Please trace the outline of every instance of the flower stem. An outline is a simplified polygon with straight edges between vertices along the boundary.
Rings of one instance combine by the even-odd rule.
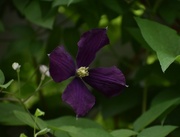
[[[20,75],[20,69],[17,69],[16,73],[17,71],[18,84],[18,95],[20,98],[21,94],[21,88]]]
[[[38,86],[35,90],[33,94],[28,97],[24,100],[24,103],[27,101],[40,90],[43,85],[42,86],[43,82],[44,78],[43,79],[44,75],[43,76],[42,74],[41,79]],[[47,84],[46,82],[44,85]],[[52,81],[51,79],[50,81]],[[48,80],[48,82],[49,82],[49,81]]]

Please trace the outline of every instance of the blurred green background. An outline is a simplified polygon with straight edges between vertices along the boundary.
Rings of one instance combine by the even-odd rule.
[[[180,68],[178,55],[180,55],[180,38],[178,34],[180,33],[180,0],[81,0],[0,0],[0,68],[4,74],[6,83],[12,79],[15,79],[7,89],[1,89],[0,96],[0,137],[19,137],[19,133],[25,133],[31,137],[33,133],[33,128],[30,128],[26,122],[24,123],[12,112],[15,110],[20,110],[18,101],[15,100],[18,89],[18,83],[16,73],[12,68],[12,62],[18,62],[21,66],[20,74],[21,84],[21,100],[29,98],[24,104],[33,115],[37,107],[46,113],[41,119],[48,120],[66,116],[71,116],[75,117],[75,114],[71,108],[61,100],[61,95],[71,78],[61,83],[55,83],[48,77],[46,77],[40,89],[34,94],[41,80],[41,74],[38,67],[43,64],[48,66],[49,62],[48,55],[54,48],[62,44],[75,59],[77,51],[77,44],[82,33],[93,28],[103,28],[108,27],[108,35],[110,40],[110,44],[102,49],[98,54],[91,67],[96,67],[101,66],[106,67],[116,65],[125,75],[128,87],[124,89],[122,94],[116,97],[111,98],[107,98],[90,88],[93,94],[96,98],[96,104],[90,112],[86,115],[85,119],[89,119],[96,123],[100,124],[105,130],[110,131],[117,129],[135,129],[140,130],[148,126],[165,124],[169,125],[180,126],[180,120],[179,116],[180,112],[180,101],[163,104],[163,103],[180,97]],[[137,119],[141,117],[144,112],[155,106],[161,104],[161,108],[153,111],[152,115],[146,117],[143,121],[150,120],[148,124],[138,123]],[[180,137],[180,131],[178,128],[168,136],[171,137]],[[152,23],[152,21],[167,27],[165,28]],[[150,20],[147,23],[139,18],[144,18]],[[155,31],[152,28],[158,27]],[[162,44],[161,48],[157,47]],[[172,56],[172,60],[168,59]],[[150,116],[154,116],[151,120]],[[73,120],[70,117],[69,121]]]

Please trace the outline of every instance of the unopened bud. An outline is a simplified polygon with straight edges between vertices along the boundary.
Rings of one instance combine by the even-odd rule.
[[[48,67],[44,65],[40,65],[39,69],[41,73],[49,77],[50,77],[49,68]]]
[[[12,68],[15,70],[16,70],[20,69],[21,65],[18,64],[20,63],[15,62],[12,64]]]

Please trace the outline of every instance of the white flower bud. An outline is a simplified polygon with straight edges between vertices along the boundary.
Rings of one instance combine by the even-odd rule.
[[[20,69],[21,65],[18,64],[20,63],[15,62],[12,64],[12,68],[15,70],[16,70]]]
[[[49,77],[50,77],[49,68],[48,67],[44,65],[40,65],[39,69],[41,73]]]

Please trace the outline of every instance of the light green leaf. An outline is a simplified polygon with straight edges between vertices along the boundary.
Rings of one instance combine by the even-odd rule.
[[[137,23],[145,40],[149,45],[157,54],[157,56],[160,62],[161,67],[163,72],[169,67],[171,63],[173,63],[178,55],[180,55],[180,37],[176,32],[176,31],[166,26],[159,24],[159,23],[144,19],[136,18]]]
[[[21,132],[20,137],[28,137],[23,133],[22,134]]]
[[[35,137],[40,136],[38,135],[43,135],[51,131],[49,130],[51,129],[45,128],[41,130],[35,134]]]
[[[17,110],[13,111],[16,117],[25,124],[26,124],[34,128],[34,125],[36,129],[40,129],[41,130],[47,127],[47,125],[44,121],[37,117],[33,117],[35,116],[28,114],[27,112],[15,111]],[[35,124],[35,120],[36,118],[36,122]]]
[[[4,74],[1,70],[0,68],[0,85],[2,85],[5,81],[5,79]]]
[[[114,136],[112,137],[129,137],[137,135],[138,133],[132,130],[126,129],[121,129],[119,130],[115,130],[110,133]]]
[[[44,112],[37,108],[35,112],[35,117],[37,117],[45,115],[45,112]]]
[[[76,3],[81,1],[83,0],[54,0],[52,5],[54,6],[52,7],[63,5],[67,5],[68,6],[73,3]]]
[[[159,104],[152,107],[138,118],[134,123],[134,127],[135,131],[139,131],[141,130],[156,119],[169,109],[180,104],[180,98],[175,98],[177,99],[173,99],[169,101],[165,101],[165,102]]]
[[[178,127],[174,126],[167,125],[165,126],[155,126],[147,128],[143,130],[139,133],[138,137],[165,137],[170,133]]]
[[[7,83],[2,85],[0,85],[1,88],[5,88],[5,89],[10,86],[10,85],[14,80],[13,79],[11,80]]]

